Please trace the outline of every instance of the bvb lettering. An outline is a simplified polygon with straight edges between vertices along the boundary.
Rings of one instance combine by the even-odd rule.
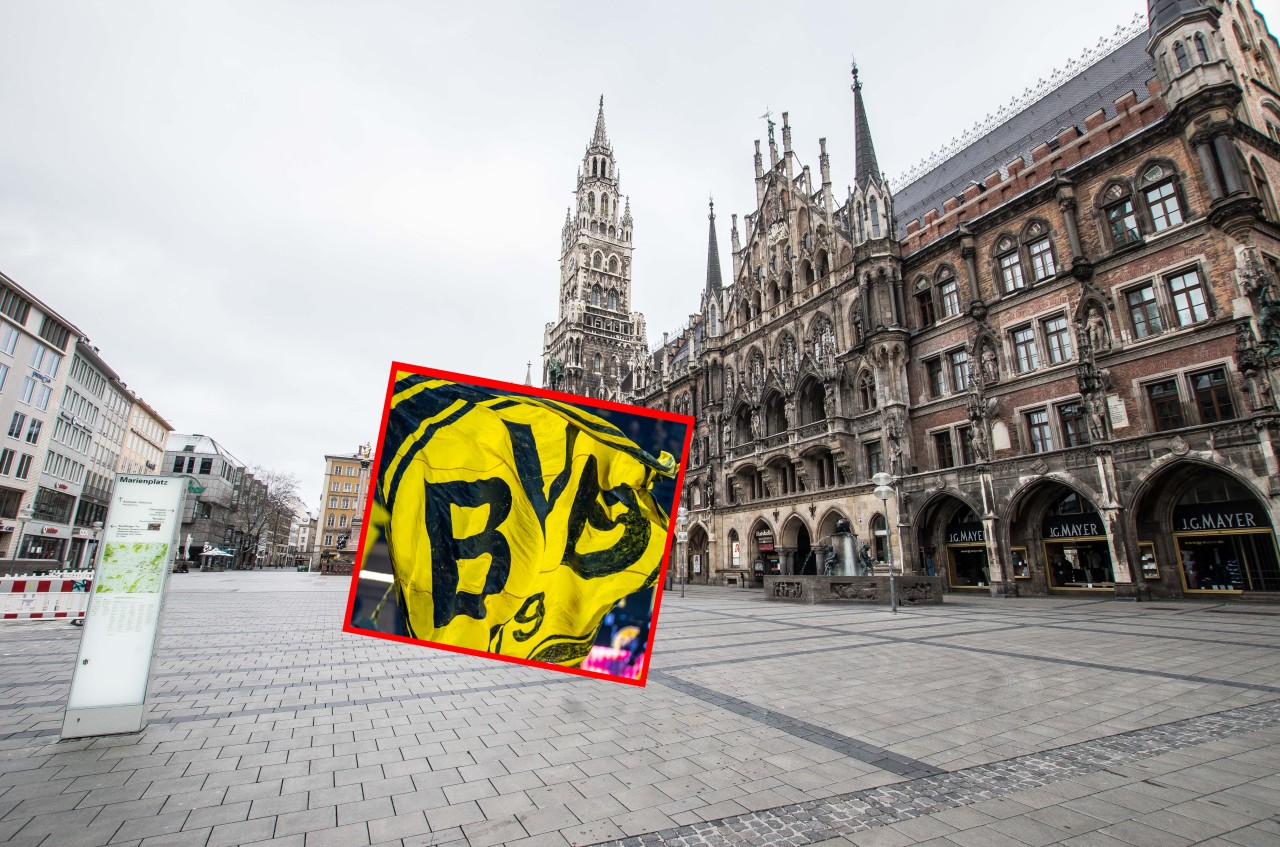
[[[511,513],[514,491],[504,479],[494,477],[470,482],[426,483],[426,528],[431,544],[434,626],[445,627],[459,614],[482,620],[486,617],[485,598],[504,590],[512,566],[510,543],[499,528]],[[592,579],[617,574],[638,562],[647,549],[651,531],[650,522],[641,512],[634,490],[627,484],[605,490],[599,486],[597,459],[589,455],[584,463],[568,520],[568,537],[561,562],[583,578]],[[566,428],[566,463],[553,481],[548,495],[543,494],[541,465],[535,441],[525,425],[507,423],[523,493],[545,531],[546,518],[568,486],[571,473],[569,459],[578,430]],[[476,508],[486,504],[491,508],[485,526],[478,534],[459,538],[455,534],[451,507]],[[460,579],[459,561],[475,560],[487,553],[492,557],[481,592],[458,591]],[[579,554],[576,546],[588,525],[600,532],[623,526],[623,536],[611,548]],[[541,594],[528,600],[517,616],[517,623],[534,624],[533,628],[513,635],[522,642],[532,636],[541,625],[542,611]],[[621,504],[626,508],[615,518],[610,518],[605,507]]]

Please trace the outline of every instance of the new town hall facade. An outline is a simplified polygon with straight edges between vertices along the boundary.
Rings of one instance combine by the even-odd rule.
[[[1280,420],[1274,376],[1280,347],[1280,215],[1270,186],[1280,177],[1280,82],[1276,75],[1277,43],[1249,1],[1150,0],[1148,18],[891,189],[879,170],[858,71],[853,84],[856,179],[837,203],[823,138],[815,172],[794,151],[788,114],[755,149],[756,210],[731,224],[732,278],[723,285],[712,210],[706,287],[690,327],[649,355],[642,320],[630,307],[631,214],[618,215],[617,177],[601,114],[578,180],[578,214],[565,219],[559,323],[547,327],[544,385],[691,414],[697,419],[682,501],[692,513],[687,558],[676,564],[693,583],[752,584],[759,572],[820,573],[838,520],[847,518],[869,556],[910,572],[943,574],[951,590],[1007,595],[1072,592],[1101,597],[1280,596],[1275,527],[1280,523]],[[870,477],[881,471],[894,476],[894,498],[873,498]]]

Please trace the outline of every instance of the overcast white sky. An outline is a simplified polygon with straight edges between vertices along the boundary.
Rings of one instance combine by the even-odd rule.
[[[77,323],[127,382],[181,431],[210,434],[243,460],[298,474],[306,502],[317,505],[324,455],[375,439],[392,359],[520,382],[530,359],[537,379],[544,323],[555,319],[560,229],[602,92],[608,128],[635,219],[635,305],[646,314],[651,345],[688,318],[705,280],[707,195],[716,195],[722,262],[728,276],[729,214],[752,210],[752,141],[764,137],[763,111],[790,112],[795,149],[817,174],[817,138],[827,136],[837,196],[852,179],[854,165],[849,60],[856,53],[881,167],[891,178],[1147,8],[1144,0],[1075,0],[1066,6],[1013,0],[858,3],[428,3],[422,2],[0,3],[0,116],[0,269]]]

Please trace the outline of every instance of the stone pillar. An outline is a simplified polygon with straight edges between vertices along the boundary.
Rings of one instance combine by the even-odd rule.
[[[1211,152],[1207,143],[1202,142],[1196,145],[1195,149],[1208,186],[1211,202],[1221,199],[1225,194]]]
[[[980,292],[976,262],[976,239],[971,235],[966,233],[961,236],[961,252],[964,263],[966,275],[969,285],[971,302],[981,302]]]
[[[1099,505],[1099,512],[1104,524],[1108,549],[1113,569],[1116,599],[1139,600],[1146,599],[1146,584],[1134,579],[1128,545],[1123,523],[1126,511],[1119,502],[1113,456],[1108,446],[1100,446],[1094,450],[1104,501]]]
[[[794,548],[790,548],[774,547],[779,556],[779,569],[782,574],[791,575],[795,573],[794,566]]]
[[[1059,206],[1062,212],[1068,235],[1072,257],[1084,257],[1084,253],[1080,239],[1076,217],[1077,204],[1073,190],[1068,187],[1064,187],[1059,190],[1058,197]]]
[[[853,536],[846,531],[832,535],[832,542],[840,557],[839,576],[851,576],[855,574],[856,563]]]
[[[1226,135],[1218,135],[1213,140],[1214,149],[1218,155],[1218,159],[1225,177],[1227,194],[1229,195],[1247,191],[1246,184],[1241,174],[1238,154],[1234,145]]]

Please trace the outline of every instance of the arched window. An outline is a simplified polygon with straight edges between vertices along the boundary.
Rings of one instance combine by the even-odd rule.
[[[608,195],[602,195],[600,200],[601,210],[601,216],[606,218],[609,214],[609,199]]]
[[[1182,223],[1184,218],[1175,184],[1175,174],[1171,168],[1154,163],[1142,173],[1142,192],[1150,218],[1153,232],[1157,233]]]
[[[1017,243],[1013,238],[1006,235],[999,240],[996,246],[996,253],[995,257],[1003,287],[1004,293],[1009,294],[1024,289],[1026,285]]]
[[[608,308],[611,310],[617,310],[617,296],[615,291],[610,290],[608,296]]]
[[[1057,271],[1052,241],[1047,226],[1041,221],[1032,221],[1024,231],[1023,242],[1029,258],[1033,281],[1041,281],[1056,275]]]
[[[596,199],[593,191],[588,193],[588,206],[589,214],[593,216],[596,214]]]
[[[602,354],[596,353],[593,359],[593,371],[597,373],[601,372],[603,364]]]
[[[1251,169],[1259,197],[1263,203],[1265,216],[1272,221],[1280,220],[1277,215],[1277,210],[1272,192],[1264,170],[1256,157],[1251,160]]]
[[[858,391],[861,408],[865,411],[875,410],[877,403],[875,381],[873,375],[868,371],[864,371],[859,379],[858,386]]]
[[[598,176],[598,160],[593,157],[591,166],[592,168],[592,176]]]
[[[608,268],[611,273],[617,273],[618,269],[618,261],[616,256],[611,256],[608,264]],[[612,228],[611,233],[612,235]]]
[[[1189,58],[1185,47],[1180,40],[1173,45],[1174,53],[1179,72],[1180,73],[1187,71],[1190,66]]]
[[[1140,240],[1141,234],[1138,218],[1133,205],[1132,193],[1128,186],[1119,182],[1114,182],[1102,193],[1101,202],[1113,248],[1117,249]]]
[[[871,223],[871,233],[873,238],[879,238],[881,234],[880,226],[879,203],[874,200],[870,203]]]
[[[595,252],[593,256],[592,263],[593,268],[598,269],[602,268],[603,260],[603,255],[599,252]]]
[[[601,291],[600,287],[597,285],[592,287],[592,306],[600,306]]]
[[[1200,63],[1209,63],[1209,56],[1206,43],[1202,33],[1197,32],[1193,37],[1193,41]]]
[[[957,280],[951,268],[944,266],[939,272],[937,278],[937,284],[939,299],[941,303],[944,317],[949,317],[960,314],[961,304]]]

